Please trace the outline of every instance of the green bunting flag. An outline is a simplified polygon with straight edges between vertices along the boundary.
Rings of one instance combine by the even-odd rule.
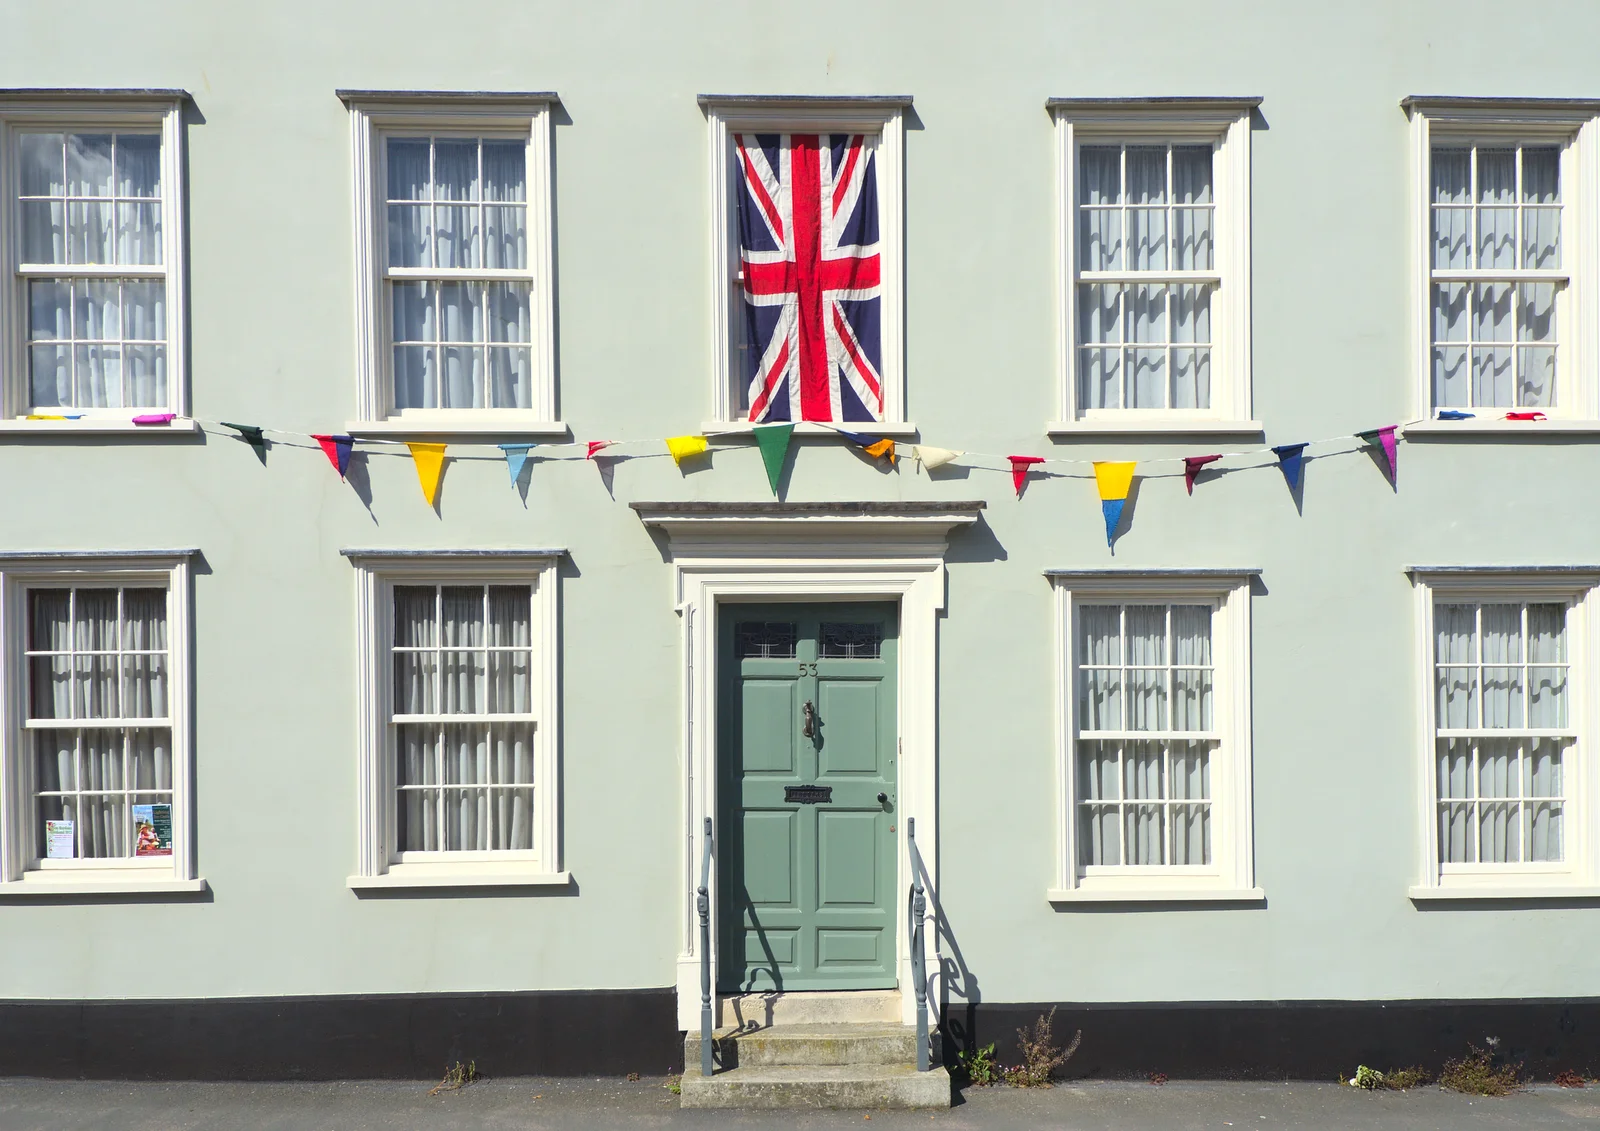
[[[262,465],[266,466],[266,442],[262,427],[225,422],[221,422],[223,426],[234,430],[239,433],[239,437],[249,443]]]
[[[773,494],[777,495],[783,467],[794,429],[793,423],[756,426],[753,431],[765,468]]]

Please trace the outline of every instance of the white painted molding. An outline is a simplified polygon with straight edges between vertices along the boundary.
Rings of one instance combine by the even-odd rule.
[[[526,432],[567,431],[555,418],[554,243],[552,200],[553,94],[507,94],[455,92],[341,91],[351,114],[357,392],[357,416],[365,429],[392,421],[420,434],[491,430],[497,427]],[[421,413],[417,426],[408,423],[393,407],[390,316],[383,301],[388,249],[385,238],[386,160],[383,142],[390,132],[468,130],[474,135],[526,138],[528,272],[531,277],[532,396],[529,410],[443,410],[452,422],[447,427],[437,420],[441,413]]]
[[[1253,776],[1251,678],[1251,588],[1260,571],[1249,567],[1193,570],[1046,570],[1054,590],[1056,627],[1055,880],[1046,897],[1052,902],[1136,901],[1169,902],[1185,899],[1257,899],[1253,863]],[[1076,603],[1084,598],[1128,602],[1213,602],[1214,733],[1221,739],[1212,767],[1212,863],[1207,867],[1108,869],[1084,876],[1076,839],[1077,780],[1074,767],[1077,728],[1073,646]]]
[[[729,603],[777,600],[845,601],[878,600],[898,602],[900,640],[897,683],[899,814],[917,820],[919,850],[935,894],[939,884],[937,757],[938,675],[937,650],[938,614],[944,606],[944,557],[949,531],[976,522],[982,502],[951,504],[760,504],[634,503],[642,523],[665,532],[673,574],[673,600],[683,620],[684,658],[683,743],[683,834],[679,889],[680,951],[676,960],[679,1024],[690,1031],[698,1024],[699,988],[698,920],[695,907],[704,819],[717,814],[715,729],[700,721],[716,718],[715,648],[720,610]],[[904,1021],[914,1021],[909,942],[896,915],[897,971]],[[936,1012],[940,998],[936,901],[930,899],[926,923],[929,1000]],[[907,892],[911,881],[902,821],[897,850],[897,892]],[[713,948],[718,940],[716,869],[712,869],[711,892]],[[718,960],[711,955],[714,985]]]
[[[1057,370],[1060,419],[1046,426],[1051,435],[1160,432],[1233,432],[1244,434],[1262,431],[1252,416],[1251,120],[1260,98],[1203,98],[1051,99],[1046,103],[1055,123],[1057,194],[1055,222],[1057,310]],[[1084,409],[1077,404],[1077,173],[1079,144],[1098,140],[1110,142],[1208,142],[1213,145],[1214,271],[1205,274],[1217,280],[1212,306],[1211,405],[1205,410]]]
[[[705,113],[709,135],[709,195],[712,418],[724,425],[743,423],[736,383],[741,380],[733,360],[738,338],[735,297],[739,255],[732,193],[736,172],[730,160],[733,135],[740,132],[850,132],[876,136],[879,211],[879,249],[882,290],[880,326],[883,405],[882,423],[903,424],[907,416],[904,332],[904,114],[910,103],[909,97],[851,97],[726,96],[703,95],[698,99]]]
[[[555,882],[527,878],[565,874],[561,868],[559,750],[558,564],[563,550],[479,550],[403,551],[374,549],[341,551],[355,566],[357,651],[358,750],[357,872],[348,883],[353,887],[483,886],[482,875],[516,876],[507,883]],[[439,859],[422,864],[399,861],[395,839],[394,766],[389,736],[392,685],[390,664],[392,588],[398,584],[496,583],[533,585],[534,623],[530,626],[535,664],[529,676],[536,709],[533,729],[534,835],[532,852],[462,853],[459,860]],[[393,881],[375,882],[392,873]]]
[[[159,129],[161,137],[161,178],[162,264],[158,267],[131,267],[122,273],[166,280],[167,405],[114,410],[69,408],[65,411],[86,413],[85,421],[63,422],[90,431],[89,420],[103,418],[114,422],[101,432],[120,432],[134,413],[171,411],[181,418],[189,416],[187,253],[185,239],[188,187],[185,177],[183,109],[190,99],[186,92],[166,90],[81,90],[0,91],[0,201],[4,201],[7,222],[0,224],[0,269],[6,277],[0,301],[0,420],[19,430],[57,423],[21,420],[29,411],[25,289],[18,284],[21,251],[15,244],[15,191],[19,182],[15,156],[20,130],[50,127],[65,130]],[[150,428],[155,433],[177,429]]]

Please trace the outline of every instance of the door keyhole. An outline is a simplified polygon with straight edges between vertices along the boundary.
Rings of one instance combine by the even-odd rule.
[[[802,736],[808,738],[814,737],[815,727],[815,711],[812,701],[806,701],[803,706],[803,717]]]

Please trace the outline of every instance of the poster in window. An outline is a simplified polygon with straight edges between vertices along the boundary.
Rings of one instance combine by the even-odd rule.
[[[46,856],[50,859],[72,859],[75,855],[75,832],[73,820],[47,820],[45,824]]]
[[[164,803],[150,804],[135,804],[132,808],[135,831],[135,857],[171,856],[171,805]]]

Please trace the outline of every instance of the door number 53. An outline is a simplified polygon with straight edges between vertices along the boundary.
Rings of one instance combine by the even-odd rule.
[[[799,673],[803,675],[810,675],[815,676],[817,673],[817,664],[802,662],[798,664]]]

